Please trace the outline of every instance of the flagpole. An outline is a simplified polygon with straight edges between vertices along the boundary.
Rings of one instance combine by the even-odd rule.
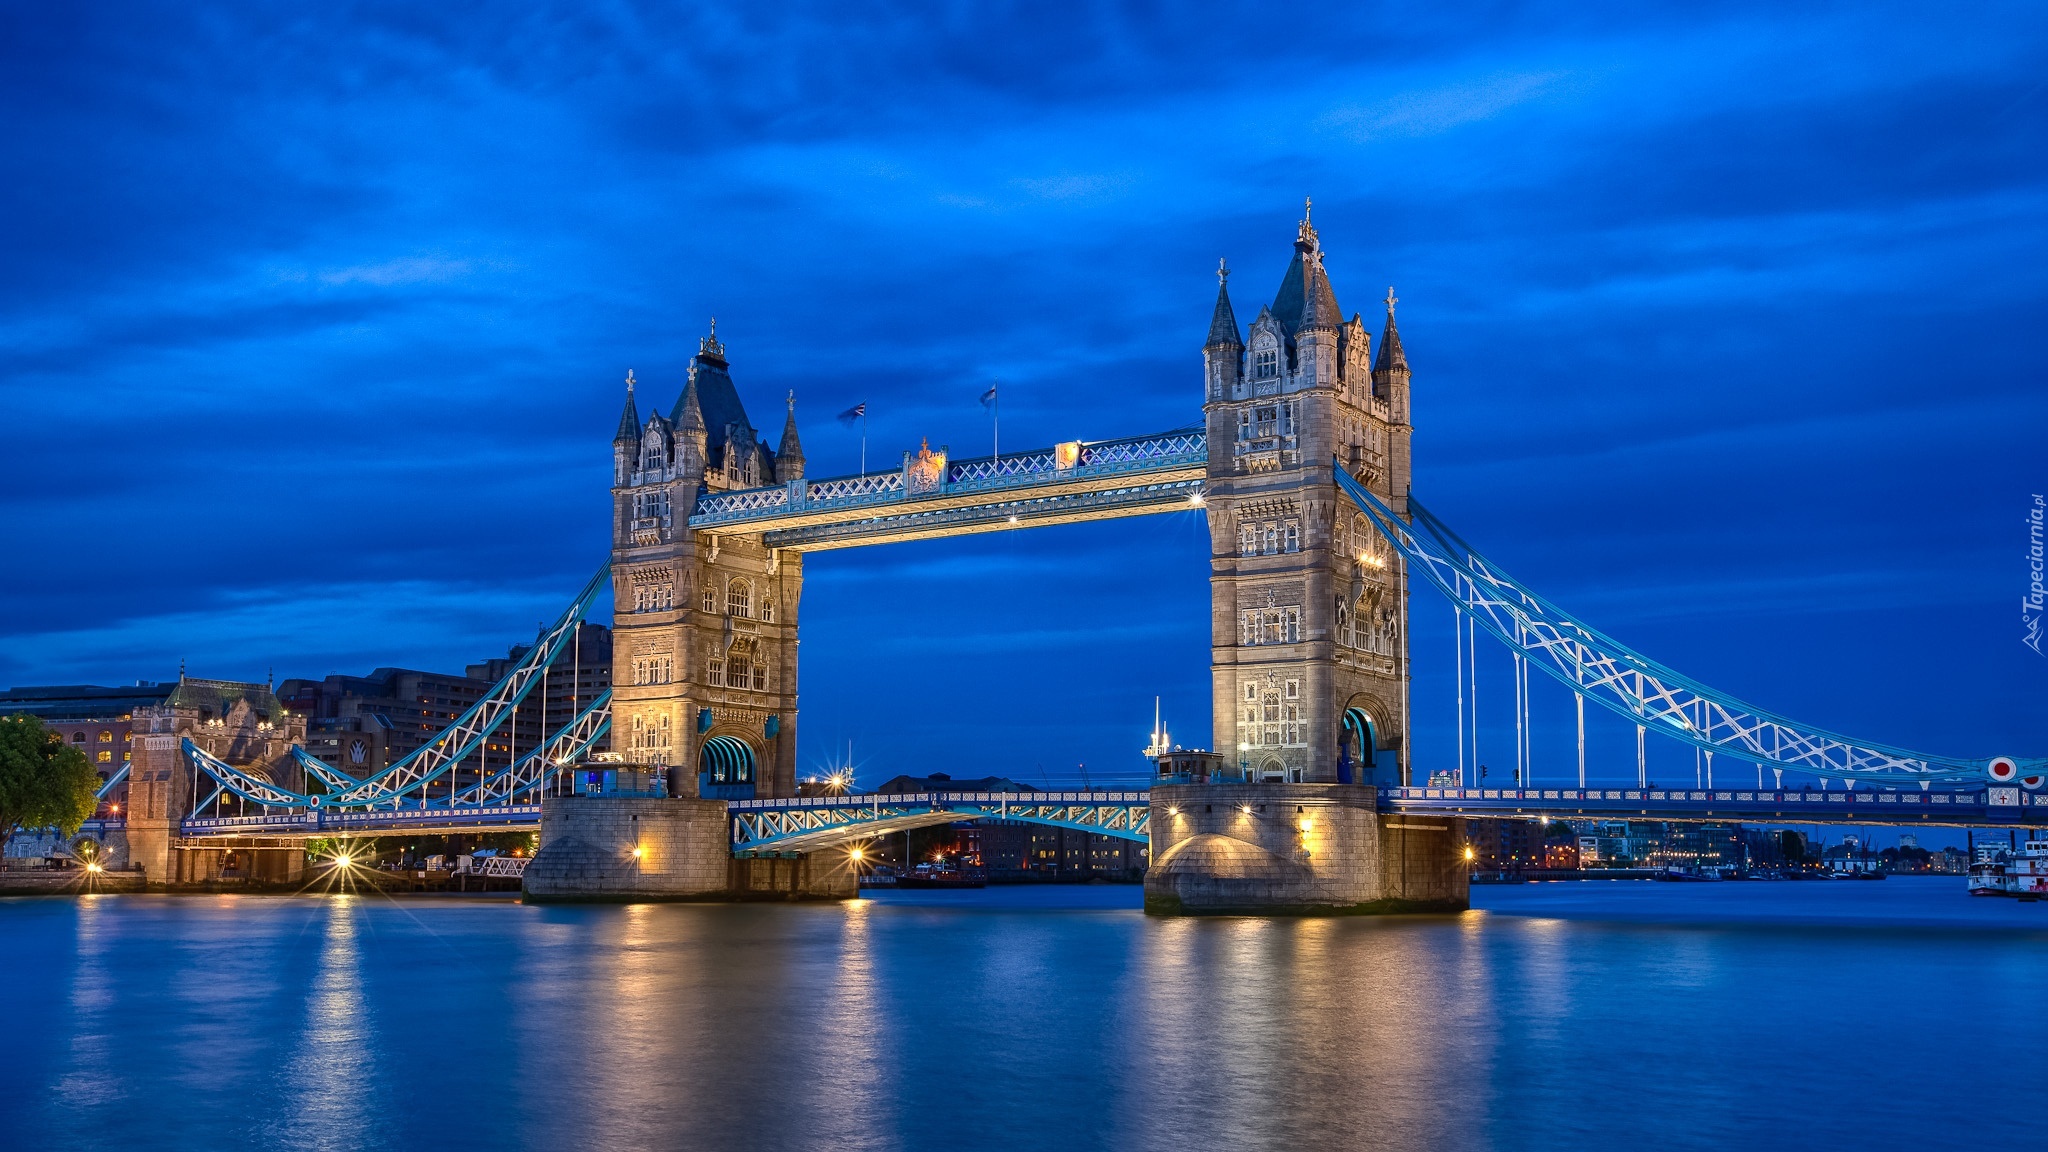
[[[865,474],[865,441],[867,437],[867,415],[865,401],[861,407],[862,436],[861,441],[860,474],[863,478]]]
[[[996,464],[1000,464],[999,418],[1000,414],[1000,398],[999,389],[1000,383],[998,378],[991,390],[996,393],[991,402],[993,430],[993,457]]]

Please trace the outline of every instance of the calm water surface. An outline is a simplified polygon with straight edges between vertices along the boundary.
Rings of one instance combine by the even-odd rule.
[[[1967,899],[1959,879],[1675,885],[1611,882],[1476,888],[1477,911],[1447,918],[1154,920],[1139,914],[1137,888],[1049,888],[897,895],[840,906],[528,907],[496,899],[120,897],[0,900],[0,1143],[18,1149],[975,1148],[1905,1149],[2034,1147],[2048,1118],[2048,905]]]

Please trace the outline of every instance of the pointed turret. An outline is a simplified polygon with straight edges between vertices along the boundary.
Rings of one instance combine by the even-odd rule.
[[[788,399],[788,411],[780,443],[775,453],[775,467],[777,479],[784,482],[800,479],[805,475],[805,459],[799,438],[797,425],[794,414],[794,395],[792,390]]]
[[[1341,322],[1341,313],[1323,265],[1321,250],[1316,250],[1309,254],[1304,267],[1304,298],[1299,320],[1296,326],[1297,332],[1314,328],[1335,330]]]
[[[1393,288],[1389,287],[1386,300],[1387,310],[1385,326],[1382,339],[1374,366],[1375,373],[1397,369],[1404,372],[1409,369],[1399,336],[1395,318],[1395,306],[1397,299],[1393,293]]]
[[[626,379],[627,395],[615,438],[615,444],[632,444],[637,442],[639,434],[639,421],[635,396],[635,382],[633,373],[630,368]]]
[[[1210,399],[1223,399],[1242,384],[1244,346],[1227,290],[1227,278],[1230,272],[1226,262],[1219,259],[1216,273],[1219,281],[1218,295],[1203,352]]]
[[[1243,344],[1227,289],[1228,266],[1224,261],[1219,260],[1218,270],[1219,288],[1211,324],[1205,344],[1205,350],[1224,348],[1242,348]]]
[[[693,364],[689,372],[685,389],[670,415],[670,422],[679,429],[688,432],[701,432],[707,430],[698,391],[696,368]]]

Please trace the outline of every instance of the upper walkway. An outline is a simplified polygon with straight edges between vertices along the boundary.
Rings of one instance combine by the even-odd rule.
[[[761,533],[768,548],[810,551],[1126,516],[1198,506],[1207,469],[1207,437],[1199,425],[1153,435],[1089,443],[1077,441],[1010,454],[953,461],[942,451],[907,454],[902,469],[711,494],[700,499],[688,521],[691,530],[706,535]]]

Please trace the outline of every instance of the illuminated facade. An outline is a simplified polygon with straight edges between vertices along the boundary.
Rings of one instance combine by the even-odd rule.
[[[793,796],[797,671],[797,614],[803,569],[800,556],[764,547],[759,534],[692,534],[686,523],[700,495],[800,482],[805,469],[791,402],[779,446],[771,449],[752,426],[729,376],[725,350],[713,329],[690,362],[685,389],[670,413],[640,417],[632,379],[614,443],[612,568],[615,600],[613,650],[612,759],[668,767],[674,793],[694,796],[700,775],[710,796]]]
[[[1315,227],[1304,217],[1279,292],[1242,335],[1224,282],[1219,291],[1204,351],[1209,464],[1206,498],[1212,542],[1213,717],[1217,751],[1234,758],[1255,781],[1397,783],[1407,759],[1406,581],[1402,561],[1335,488],[1332,460],[1402,513],[1410,477],[1409,369],[1395,325],[1391,289],[1377,358],[1361,318],[1341,318]]]

